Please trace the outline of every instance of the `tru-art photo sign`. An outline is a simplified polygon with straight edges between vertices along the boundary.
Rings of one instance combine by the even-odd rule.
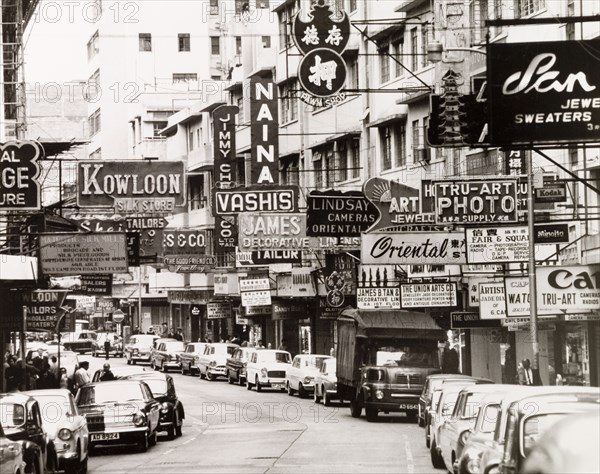
[[[303,55],[298,68],[298,79],[306,94],[301,94],[301,99],[314,105],[320,104],[311,98],[326,98],[337,95],[344,85],[346,78],[346,67],[345,62],[341,55],[348,43],[350,31],[350,21],[346,13],[342,12],[340,18],[334,18],[334,14],[326,0],[317,0],[312,6],[308,16],[308,21],[302,20],[302,11],[298,12],[294,20],[292,37],[297,48]]]
[[[0,210],[39,210],[41,206],[41,191],[38,179],[41,169],[37,161],[43,158],[44,152],[40,144],[34,141],[11,141],[0,145]]]
[[[487,69],[489,125],[490,140],[494,145],[523,143],[530,144],[597,141],[600,133],[600,78],[597,59],[592,53],[600,50],[600,39],[589,40],[491,44],[487,47]]]

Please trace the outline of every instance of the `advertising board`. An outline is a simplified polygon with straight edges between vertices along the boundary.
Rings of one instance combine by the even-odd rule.
[[[444,283],[420,283],[400,284],[401,305],[403,309],[425,307],[453,307],[457,306],[457,285],[453,282],[448,282]]]
[[[280,186],[276,187],[260,186],[248,186],[244,187],[226,190],[221,190],[215,189],[213,193],[214,211],[215,215],[224,215],[248,212],[278,212],[293,213],[298,211],[298,204],[299,190],[298,186]]]
[[[327,191],[311,191],[307,198],[307,213],[306,235],[312,237],[336,237],[340,236],[353,237],[360,237],[361,232],[365,231],[374,223],[378,216],[377,209],[365,196],[362,192],[352,191],[345,192],[329,190]]]
[[[35,141],[8,141],[0,145],[0,174],[1,178],[0,193],[0,210],[6,211],[13,210],[39,210],[41,206],[41,188],[38,179],[41,169],[38,161],[44,157],[43,147]]]
[[[230,302],[209,302],[206,306],[206,311],[207,319],[221,319],[228,318],[232,317],[232,307]]]
[[[277,184],[279,180],[279,171],[278,167],[279,151],[278,94],[278,88],[273,80],[253,75],[250,79],[249,97],[250,103],[250,114],[251,118],[250,125],[251,149],[250,184]]]
[[[239,240],[239,246],[241,250],[264,250],[271,249],[275,250],[280,249],[295,250],[310,249],[310,242],[306,235],[306,214],[270,213],[242,213],[238,215]]]
[[[380,288],[374,287],[358,287],[356,295],[358,309],[400,309],[400,287],[384,287]]]
[[[480,317],[481,320],[494,319],[502,319],[506,317],[505,291],[503,282],[491,282],[487,283],[479,283],[479,295]]]

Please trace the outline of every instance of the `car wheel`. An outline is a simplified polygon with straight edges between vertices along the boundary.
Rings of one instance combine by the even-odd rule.
[[[132,362],[130,358],[128,356],[127,361],[127,365],[131,365]]]
[[[369,422],[373,422],[377,421],[378,415],[378,409],[373,407],[367,406],[365,409],[366,417]]]
[[[169,370],[167,366],[163,363],[161,367],[161,369],[163,373],[167,373],[168,371]]]
[[[252,385],[248,379],[246,382],[246,386],[247,390],[251,390],[252,389]]]
[[[321,398],[318,394],[318,390],[316,385],[314,391],[313,395],[313,399],[314,403],[318,404],[320,402]]]
[[[258,379],[258,376],[256,376],[255,381],[256,386],[256,390],[257,392],[261,392],[262,388]]]
[[[177,420],[177,422],[175,428],[175,433],[176,437],[181,437],[182,435],[182,431],[183,419],[178,417]]]
[[[331,400],[327,392],[326,392],[323,387],[323,402],[324,406],[330,406],[331,404]]]
[[[149,436],[149,446],[156,446],[157,442],[157,433],[156,430],[150,438]]]
[[[150,364],[150,368],[154,370],[156,370],[156,368],[153,360],[151,360]]]
[[[182,362],[181,367],[181,375],[186,375],[187,373],[187,372],[184,367],[184,365]]]
[[[203,374],[201,369],[198,369],[199,373],[199,378],[202,379],[204,378],[204,374]]]
[[[207,369],[206,373],[206,377],[207,381],[213,381],[214,379],[214,377],[212,373]]]
[[[227,379],[228,383],[229,384],[233,384],[234,382],[233,378],[232,377],[230,372],[228,371]]]
[[[136,365],[136,361],[135,360],[131,360],[131,363],[134,365]]]
[[[76,474],[81,473],[82,467],[80,449],[80,445],[78,444],[76,450],[77,448],[77,458],[65,466],[65,474]]]
[[[175,439],[176,432],[175,427],[175,425],[177,421],[177,415],[175,415],[175,417],[174,424],[170,427],[167,430],[167,435],[169,440],[171,440]]]
[[[298,390],[299,397],[303,399],[307,398],[308,394],[308,393],[301,383],[299,383]]]
[[[445,464],[443,460],[443,459],[439,453],[437,448],[437,444],[435,440],[434,439],[431,443],[430,452],[431,461],[434,468],[438,469],[442,469],[445,468]]]
[[[40,474],[40,471],[37,463],[35,460],[30,463],[25,465],[25,468],[24,473],[27,474]]]
[[[138,445],[139,452],[141,452],[143,453],[147,451],[149,446],[149,437],[147,433],[145,433],[143,438],[141,442]]]
[[[295,392],[295,391],[291,386],[288,380],[287,385],[287,392],[289,396],[293,396]]]
[[[239,383],[240,386],[244,386],[246,383],[246,379],[240,376],[238,379]]]
[[[424,421],[419,415],[418,418],[418,426],[420,427],[424,427],[425,425]]]
[[[428,423],[426,426],[426,437],[425,435],[426,441],[426,447],[429,448],[430,448],[430,443],[431,445],[430,438],[430,426]]]
[[[360,398],[356,397],[350,400],[350,406],[351,416],[354,418],[358,418],[361,416],[362,410],[362,401]]]
[[[86,459],[79,463],[79,474],[87,474],[88,470],[88,459],[86,456]]]

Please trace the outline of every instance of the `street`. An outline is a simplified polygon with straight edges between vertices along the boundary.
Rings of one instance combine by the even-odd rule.
[[[172,372],[178,395],[184,405],[186,413],[182,437],[168,442],[165,435],[159,436],[159,444],[145,453],[139,453],[128,447],[97,450],[89,461],[90,473],[128,473],[142,470],[146,473],[227,472],[267,473],[326,472],[375,472],[420,473],[433,472],[428,451],[425,447],[423,431],[417,424],[392,415],[381,415],[378,423],[368,423],[365,418],[353,419],[347,404],[328,407],[314,404],[312,398],[300,399],[296,396],[290,397],[284,392],[265,391],[258,393],[236,385],[228,385],[224,378],[212,382]],[[106,360],[85,355],[80,360],[90,360],[90,374],[101,367]],[[109,359],[112,367],[126,365],[125,359]]]

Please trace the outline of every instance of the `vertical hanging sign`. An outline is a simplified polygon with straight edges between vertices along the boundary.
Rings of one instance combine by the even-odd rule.
[[[250,127],[251,139],[251,184],[278,184],[278,116],[277,89],[276,84],[271,80],[252,75],[250,82],[250,103],[251,123]]]
[[[213,110],[213,138],[215,187],[219,189],[228,189],[236,186],[236,165],[235,117],[239,112],[239,107],[230,105],[223,105]],[[220,216],[213,212],[215,216],[215,230],[214,249],[215,253],[229,252],[234,250],[237,243],[237,232],[235,232],[235,216]]]

